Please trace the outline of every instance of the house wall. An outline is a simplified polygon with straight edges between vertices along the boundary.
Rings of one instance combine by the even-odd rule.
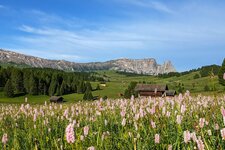
[[[155,95],[155,92],[149,91],[140,91],[139,94],[141,96],[152,96],[152,97],[156,96],[160,96],[160,98],[163,94],[163,92],[157,92]]]

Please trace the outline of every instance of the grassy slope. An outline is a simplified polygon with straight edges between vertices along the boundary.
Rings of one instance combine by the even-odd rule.
[[[142,81],[160,84],[166,84],[168,85],[170,89],[174,89],[177,90],[176,85],[178,85],[178,83],[183,83],[185,88],[185,90],[189,90],[193,93],[198,93],[200,92],[206,95],[210,95],[215,94],[222,93],[224,87],[220,86],[218,82],[218,78],[216,77],[212,79],[208,77],[201,78],[197,79],[193,79],[193,76],[198,72],[194,72],[180,77],[161,78],[150,76],[128,76],[121,74],[119,74],[114,71],[99,71],[98,73],[102,76],[107,76],[111,82],[107,82],[107,86],[105,87],[101,87],[102,90],[98,91],[93,91],[93,95],[101,97],[106,96],[110,98],[119,98],[119,93],[124,93],[124,91],[127,87],[131,81],[142,82]],[[2,94],[4,93],[0,93],[0,102],[3,103],[23,103],[24,101],[24,96],[13,98],[7,98]],[[28,97],[28,101],[31,103],[44,103],[44,102],[49,100],[49,96],[35,96],[25,95]],[[73,94],[63,95],[64,98],[68,103],[73,102],[81,101],[83,96],[83,94]],[[212,88],[214,83],[217,91],[211,92],[204,92],[204,87],[207,83]],[[92,85],[93,89],[97,86],[98,82],[92,82]],[[195,86],[193,88],[193,84],[194,82]]]

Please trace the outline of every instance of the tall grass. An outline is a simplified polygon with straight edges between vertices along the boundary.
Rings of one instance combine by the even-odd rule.
[[[0,149],[15,149],[22,150],[41,149],[45,150],[52,149],[58,150],[65,149],[131,149],[137,150],[148,149],[225,149],[225,129],[223,130],[225,123],[225,110],[222,108],[225,107],[225,97],[207,97],[203,96],[191,97],[189,91],[183,95],[180,95],[173,98],[138,98],[124,99],[100,100],[92,102],[81,102],[73,104],[56,104],[34,105],[25,104],[19,105],[0,104],[0,134],[2,141]]]

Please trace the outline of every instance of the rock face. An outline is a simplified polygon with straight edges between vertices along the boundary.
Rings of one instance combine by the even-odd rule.
[[[120,59],[103,62],[83,63],[79,63],[71,62],[63,60],[54,60],[42,59],[42,58],[25,55],[18,53],[10,51],[8,51],[0,49],[0,62],[6,63],[7,62],[11,62],[19,64],[24,64],[28,65],[32,67],[49,68],[57,69],[61,70],[70,71],[86,71],[107,70],[113,70],[132,73],[141,74],[155,75],[167,73],[172,72],[177,72],[170,61],[166,62],[162,65],[157,64],[156,60],[152,58],[148,59]]]

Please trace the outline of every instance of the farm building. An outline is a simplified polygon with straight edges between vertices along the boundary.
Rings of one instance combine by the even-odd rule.
[[[62,103],[63,101],[63,97],[59,96],[51,96],[50,98],[50,102],[58,103]]]
[[[159,97],[170,96],[175,96],[176,92],[176,91],[169,90],[167,85],[163,85],[149,84],[137,84],[135,88],[135,91],[138,92],[139,97],[140,96],[150,96],[155,97],[155,96]]]
[[[167,90],[166,92],[165,90],[164,96],[171,97],[173,97],[178,93],[174,90]]]

